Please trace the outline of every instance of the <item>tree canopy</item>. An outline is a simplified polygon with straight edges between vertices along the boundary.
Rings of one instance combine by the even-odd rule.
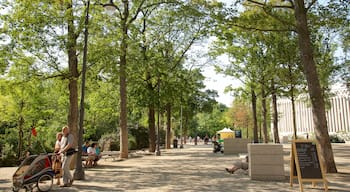
[[[93,2],[89,8],[89,17],[85,17],[88,0],[69,0],[49,2],[36,0],[2,0],[0,4],[0,137],[1,155],[19,159],[27,151],[39,152],[52,149],[56,133],[66,124],[70,126],[76,138],[96,141],[104,138],[117,140],[122,157],[128,157],[128,150],[142,145],[152,152],[156,149],[156,135],[162,135],[166,148],[170,148],[170,141],[177,136],[212,136],[224,126],[242,130],[244,137],[251,138],[256,142],[271,142],[271,132],[277,133],[278,112],[275,107],[277,97],[289,97],[293,102],[298,95],[308,93],[314,114],[316,136],[322,147],[322,160],[327,162],[327,171],[336,172],[325,118],[326,102],[332,85],[336,82],[341,82],[349,87],[349,28],[349,3],[345,0],[328,1],[298,0],[278,1],[238,0],[229,5],[216,1],[165,1],[161,0],[111,1],[116,10],[111,16],[105,13],[102,6]],[[201,61],[208,55],[207,65],[215,66],[217,72],[241,80],[242,86],[236,89],[227,88],[236,97],[230,108],[217,102],[217,91],[206,89]],[[84,102],[85,113],[82,126],[78,126],[82,81],[83,55],[86,56],[86,80]],[[223,54],[229,57],[229,63],[224,64],[215,59]],[[215,39],[207,53],[204,43]],[[88,41],[86,45],[83,31],[88,29]],[[32,135],[32,128],[37,129],[37,136]],[[77,134],[83,130],[83,139]],[[278,142],[278,133],[272,139]],[[191,52],[195,46],[198,52]],[[156,132],[158,126],[162,132]],[[114,133],[117,137],[108,137]],[[84,47],[88,48],[85,54]]]

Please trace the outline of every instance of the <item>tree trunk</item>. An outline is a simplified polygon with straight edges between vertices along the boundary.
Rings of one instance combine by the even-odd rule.
[[[320,84],[313,55],[313,49],[311,43],[310,35],[308,30],[307,17],[307,10],[305,7],[304,0],[295,0],[295,10],[296,24],[298,35],[298,41],[304,72],[308,85],[308,90],[312,106],[313,116],[315,131],[316,138],[320,146],[320,151],[321,161],[324,163],[327,173],[336,173],[337,169],[335,164],[334,157],[330,140],[327,127],[327,122],[325,112],[325,104],[323,99],[323,95]]]
[[[187,112],[186,111],[185,109],[185,122],[183,126],[183,138],[184,142],[182,143],[186,144],[187,142],[188,125],[189,123],[189,116]]]
[[[77,136],[78,130],[78,89],[77,82],[79,77],[78,68],[78,63],[76,47],[77,47],[77,35],[75,34],[74,19],[72,3],[72,1],[67,2],[68,21],[67,19],[68,25],[68,39],[67,48],[68,54],[69,76],[69,107],[68,122],[68,126],[70,130],[70,132],[74,137],[74,147],[77,146],[77,142],[78,138]]]
[[[121,45],[120,67],[119,71],[120,89],[120,158],[128,158],[128,138],[127,117],[127,80],[126,82],[127,74],[126,67],[127,63],[126,59],[127,55],[127,48],[128,32],[128,28],[127,19],[129,16],[129,2],[127,0],[123,1],[122,0],[124,8],[123,11],[123,16],[121,19],[122,36]]]
[[[277,101],[277,97],[275,87],[273,79],[271,85],[272,89],[272,101],[273,117],[273,127],[274,139],[275,143],[280,143],[279,137],[278,126],[278,118]]]
[[[259,124],[258,128],[259,132],[259,143],[262,142],[262,124]]]
[[[292,87],[291,96],[292,110],[292,114],[293,130],[293,138],[296,139],[297,139],[297,131],[296,118],[295,103],[295,98],[293,88]]]
[[[253,131],[253,137],[254,143],[258,143],[259,142],[258,135],[258,130],[257,113],[257,109],[256,104],[257,100],[255,92],[252,87],[251,89],[251,98],[252,104],[253,120],[253,126],[254,124]]]
[[[262,87],[262,110],[263,120],[262,124],[263,130],[263,139],[265,143],[268,143],[269,140],[268,136],[267,127],[267,109],[266,102],[265,89],[263,84]]]
[[[292,115],[293,131],[293,138],[297,139],[297,134],[296,119],[295,102],[295,86],[292,82],[294,81],[292,80],[290,85],[289,94],[289,95],[291,99],[292,107]],[[293,77],[292,73],[293,73],[291,64],[289,62],[288,64],[288,71],[291,78]]]
[[[149,152],[155,152],[156,148],[156,138],[155,133],[156,135],[155,126],[155,111],[154,104],[150,104],[149,108],[148,117],[149,135]]]
[[[247,133],[246,137],[248,140],[249,136],[249,121],[247,116],[245,121],[246,125],[246,130],[247,128],[246,135]]]
[[[23,152],[23,138],[24,134],[23,131],[24,123],[24,119],[22,115],[22,111],[24,107],[24,103],[25,102],[21,101],[20,112],[21,110],[19,120],[18,122],[19,130],[18,134],[19,138],[18,143],[18,147],[17,156],[19,160],[22,156]]]
[[[69,104],[68,125],[69,129],[74,138],[73,144],[74,148],[77,146],[78,136],[78,87],[77,82],[79,77],[78,68],[78,63],[76,47],[78,46],[76,41],[78,36],[75,32],[73,7],[72,0],[67,3],[67,10],[68,16],[67,20],[68,26],[68,41],[66,49],[67,49],[68,53],[69,78],[69,85],[68,83],[69,91]],[[70,168],[73,169],[75,165],[76,160],[76,156],[74,156],[71,162]]]
[[[171,130],[171,105],[169,102],[166,107],[167,109],[167,118],[166,133],[166,149],[170,149],[171,147],[171,137],[172,139]]]

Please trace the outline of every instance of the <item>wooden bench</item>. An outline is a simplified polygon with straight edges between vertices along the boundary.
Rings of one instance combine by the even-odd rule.
[[[81,159],[83,163],[85,160],[85,163],[81,164],[84,166],[82,167],[87,167],[87,161],[89,160],[89,156],[87,155],[83,155],[82,154]]]

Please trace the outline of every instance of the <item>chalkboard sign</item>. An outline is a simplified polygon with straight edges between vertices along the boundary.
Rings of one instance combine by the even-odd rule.
[[[318,157],[316,143],[308,142],[296,142],[295,145],[296,145],[297,159],[295,160],[298,160],[300,169],[301,177],[309,179],[310,178],[322,179],[323,178],[319,159]]]
[[[325,191],[329,190],[328,189],[327,182],[324,177],[324,173],[322,165],[320,161],[318,151],[318,147],[316,141],[308,140],[293,140],[292,147],[291,156],[290,185],[293,186],[293,179],[298,177],[300,187],[300,191],[303,191],[303,187],[302,183],[307,181],[308,182],[312,181],[314,185],[315,182],[323,182],[324,184]]]
[[[235,138],[242,138],[242,134],[241,130],[235,130]]]

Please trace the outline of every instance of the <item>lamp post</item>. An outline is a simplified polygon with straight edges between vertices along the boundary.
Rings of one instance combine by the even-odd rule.
[[[119,68],[119,75],[120,97],[120,158],[128,158],[128,138],[127,117],[127,72],[126,68],[127,62],[126,60],[127,56],[127,52],[128,28],[129,24],[137,18],[136,13],[135,17],[130,18],[129,7],[129,0],[121,0],[123,8],[124,9],[120,9],[112,0],[108,3],[103,5],[107,13],[112,14],[116,11],[120,12],[119,13],[120,20],[120,27],[122,32],[122,36],[120,46],[121,54],[119,59],[120,63]]]
[[[112,0],[109,1],[111,2],[104,4],[103,5],[103,6],[107,14],[112,15],[117,9],[116,5],[114,4]]]
[[[156,151],[155,155],[158,156],[162,155],[161,154],[160,149],[160,76],[158,72],[158,80],[157,84],[158,88],[158,106],[157,123],[157,142]]]
[[[182,103],[180,106],[180,148],[183,148],[183,128],[181,127],[183,127],[182,112]]]
[[[84,27],[85,27],[84,34],[84,41],[83,54],[82,71],[81,92],[80,109],[79,113],[79,117],[78,142],[78,151],[81,152],[82,150],[82,143],[83,145],[82,137],[83,139],[84,112],[85,106],[84,108],[85,90],[86,75],[87,65],[87,61],[88,41],[88,30],[89,18],[90,0],[88,0],[86,6],[86,11]],[[79,180],[85,180],[85,173],[82,167],[81,154],[80,152],[79,154],[76,163],[76,168],[74,174],[74,179]]]

